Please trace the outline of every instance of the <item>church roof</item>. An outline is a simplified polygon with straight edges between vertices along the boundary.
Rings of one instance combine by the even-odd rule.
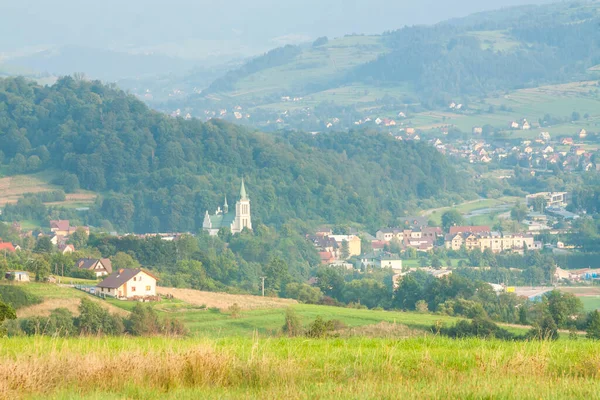
[[[235,219],[235,213],[231,213],[215,215],[210,215],[209,217],[211,222],[212,228],[213,229],[219,229],[224,227],[228,227],[230,228],[233,223]]]
[[[240,193],[240,199],[242,200],[246,200],[247,198],[247,194],[244,182],[244,180],[242,177],[242,181]]]

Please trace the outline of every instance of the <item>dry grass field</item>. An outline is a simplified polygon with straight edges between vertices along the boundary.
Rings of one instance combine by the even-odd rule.
[[[245,295],[237,295],[222,293],[206,292],[189,289],[182,289],[157,287],[157,293],[163,295],[172,295],[177,299],[192,305],[197,306],[215,307],[224,310],[236,303],[244,310],[265,309],[276,308],[280,308],[299,303],[295,300],[276,298]]]

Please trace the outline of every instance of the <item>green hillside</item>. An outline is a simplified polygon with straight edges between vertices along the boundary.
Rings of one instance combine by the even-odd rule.
[[[600,74],[596,67],[600,62],[599,34],[600,13],[595,2],[585,1],[510,8],[478,14],[429,26],[415,26],[371,36],[351,35],[300,46],[277,49],[251,60],[246,65],[223,76],[202,93],[165,103],[159,108],[170,111],[179,108],[200,118],[227,109],[224,118],[272,130],[286,127],[303,130],[324,130],[330,122],[337,128],[349,129],[366,118],[397,118],[400,111],[408,115],[398,122],[421,130],[449,126],[468,132],[475,126],[506,127],[510,121],[525,118],[535,121],[547,114],[565,119],[574,111],[598,117],[599,96],[596,89]],[[571,134],[578,128],[597,129],[596,121],[587,120],[574,126],[559,123],[555,133]],[[560,84],[578,84],[583,81],[588,88],[574,93]],[[449,110],[448,105],[453,102],[464,104],[463,110]],[[553,88],[560,94],[549,100],[545,88]],[[244,110],[234,119],[232,110],[237,107]],[[487,113],[491,105],[496,108],[495,114]],[[522,93],[539,88],[540,93]],[[510,111],[499,112],[500,105]]]
[[[83,222],[98,226],[107,221],[119,230],[144,232],[165,231],[196,231],[201,228],[205,210],[216,210],[225,197],[237,200],[241,176],[246,178],[256,220],[265,223],[279,225],[296,218],[308,223],[357,223],[377,226],[394,222],[395,218],[422,205],[430,206],[450,204],[474,194],[469,175],[458,173],[450,163],[434,149],[423,144],[398,142],[388,135],[366,132],[340,133],[322,136],[291,132],[275,136],[249,130],[220,121],[201,122],[172,118],[150,110],[140,101],[112,87],[67,77],[59,80],[55,85],[43,87],[20,78],[0,80],[0,136],[3,140],[2,157],[6,174],[10,176],[57,169],[61,171],[52,182],[63,187],[68,194],[83,189],[103,195],[85,216]],[[2,216],[6,221],[41,219],[47,214],[40,203],[45,201],[34,197],[26,203],[6,207]],[[67,209],[54,217],[79,218]]]

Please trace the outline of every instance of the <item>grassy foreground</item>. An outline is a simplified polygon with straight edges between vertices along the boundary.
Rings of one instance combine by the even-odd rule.
[[[53,339],[37,338],[0,339],[0,398],[112,399],[117,398],[176,399],[211,398],[265,398],[269,399],[328,398],[529,398],[534,399],[594,398],[600,391],[600,358],[596,343],[585,340],[573,341],[520,343],[474,340],[453,340],[437,337],[427,337],[402,340],[356,338],[315,340],[278,338],[265,339],[239,338],[234,339],[102,338]]]

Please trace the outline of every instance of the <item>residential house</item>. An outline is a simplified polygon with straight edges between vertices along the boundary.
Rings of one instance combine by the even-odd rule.
[[[75,252],[75,250],[74,245],[70,244],[63,244],[65,245],[61,245],[58,247],[62,254],[70,254],[74,252]]]
[[[574,144],[574,142],[573,138],[569,137],[565,138],[563,138],[561,142],[562,145],[569,145],[569,146]]]
[[[522,130],[529,130],[531,129],[531,125],[529,123],[526,119],[524,119],[521,127]]]
[[[586,138],[587,136],[587,131],[585,129],[581,129],[578,133],[579,138],[582,139]]]
[[[320,260],[321,260],[321,264],[330,264],[335,261],[335,257],[333,253],[325,251],[326,252],[319,252]]]
[[[70,220],[51,220],[50,223],[50,228],[51,232],[58,236],[68,237],[78,229],[83,229],[88,236],[89,234],[89,227],[85,226],[80,227],[74,226],[70,226]]]
[[[5,279],[10,281],[21,282],[30,282],[30,277],[28,272],[24,271],[7,271],[5,274]]]
[[[70,233],[70,224],[69,220],[53,220],[51,221],[50,222],[50,230],[56,235],[64,236],[68,236]]]
[[[100,283],[96,286],[96,294],[103,296],[108,296],[118,298],[130,299],[135,298],[143,298],[151,296],[156,296],[156,286],[157,278],[150,273],[142,269],[120,269],[114,272],[107,277]]]
[[[483,132],[483,128],[481,127],[473,127],[472,132],[473,134],[477,135],[481,135]]]
[[[551,139],[549,132],[542,132],[539,134],[539,138],[547,142],[548,141]]]
[[[395,271],[402,271],[402,260],[398,255],[390,254],[383,254],[385,255],[380,256],[379,263],[379,267],[382,268],[390,268]]]
[[[344,242],[348,242],[348,249],[350,257],[355,256],[359,256],[361,253],[361,240],[359,236],[353,235],[330,235],[329,238],[334,239],[337,245],[340,250],[340,254]]]
[[[99,259],[81,258],[75,264],[78,269],[83,270],[88,270],[93,271],[96,275],[96,277],[104,276],[108,275],[112,273],[112,265],[111,261],[107,258]]]
[[[383,251],[387,243],[386,241],[378,240],[372,240],[371,243],[371,248],[374,252]]]
[[[415,132],[415,128],[406,128],[405,132],[409,135],[415,134],[416,130]]]
[[[513,129],[519,129],[519,125],[520,126],[518,122],[514,121],[513,120],[510,124],[510,128]]]
[[[8,242],[0,242],[0,253],[4,254],[8,252],[14,253],[16,250],[16,249],[12,243]]]
[[[554,153],[554,148],[551,146],[546,146],[543,150],[542,152],[546,154],[549,153]]]

